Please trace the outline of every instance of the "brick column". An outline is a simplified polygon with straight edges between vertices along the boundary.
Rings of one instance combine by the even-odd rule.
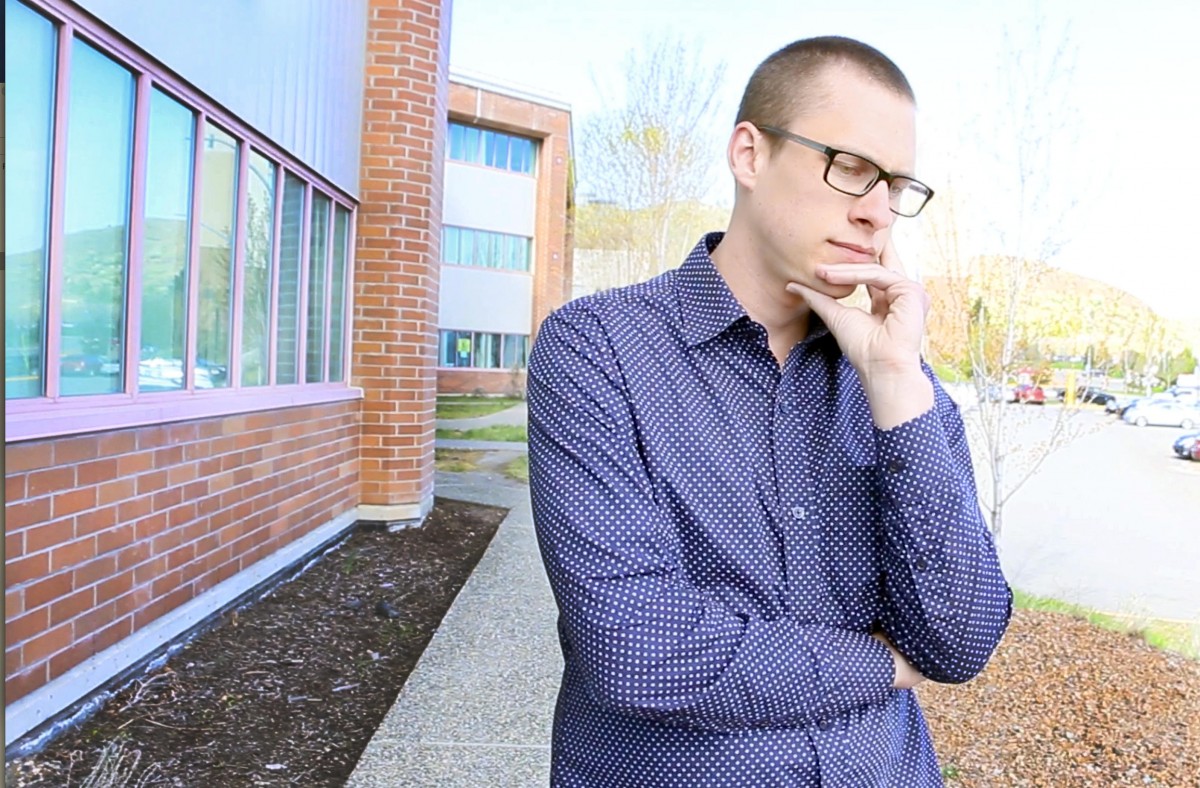
[[[444,151],[447,109],[450,0],[370,0],[365,77],[362,162],[356,251],[353,383],[363,387],[360,518],[388,522],[421,518],[433,501],[438,290]]]

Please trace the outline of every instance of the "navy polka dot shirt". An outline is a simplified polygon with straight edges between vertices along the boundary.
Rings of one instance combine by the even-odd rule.
[[[1008,623],[1012,599],[979,509],[962,423],[955,405],[934,379],[936,404],[928,413],[886,432],[875,428],[858,376],[821,325],[778,366],[764,328],[747,317],[709,257],[723,235],[706,235],[680,268],[644,283],[579,299],[552,313],[540,329],[529,365],[531,492],[539,545],[560,612],[559,631],[565,664],[552,735],[552,786],[666,786],[828,786],[906,788],[943,785],[926,726],[912,691],[894,689],[891,653],[868,633],[880,629],[925,676],[939,682],[966,682],[983,668]]]

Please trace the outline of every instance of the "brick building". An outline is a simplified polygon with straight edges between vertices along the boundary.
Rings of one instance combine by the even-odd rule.
[[[524,391],[524,371],[531,335],[547,314],[570,298],[572,271],[569,166],[571,140],[570,109],[559,99],[478,75],[456,72],[451,73],[443,219],[441,290],[439,313],[438,390],[447,393],[519,393]]]
[[[23,200],[6,200],[5,748],[35,736],[98,689],[133,670],[202,623],[363,521],[416,521],[433,505],[434,411],[438,369],[443,189],[451,93],[448,69],[449,0],[290,0],[130,3],[120,0],[5,0],[8,117],[6,188],[21,189]],[[569,277],[569,248],[550,237],[566,210],[566,176],[537,179],[537,224],[529,236],[550,261],[534,268]],[[567,171],[561,120],[528,108],[499,119],[537,141],[536,173]],[[570,282],[533,284],[534,319],[564,298]]]

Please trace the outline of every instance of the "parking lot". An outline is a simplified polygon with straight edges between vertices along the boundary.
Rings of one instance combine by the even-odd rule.
[[[1074,418],[1086,434],[1050,455],[1037,473],[1009,501],[1000,543],[1003,564],[1011,583],[1025,591],[1063,599],[1105,611],[1200,622],[1200,463],[1175,458],[1170,445],[1183,429],[1160,427],[1133,427],[1090,406]],[[1048,435],[1058,406],[1010,405],[1019,411],[1019,434],[1023,442],[1034,442]]]

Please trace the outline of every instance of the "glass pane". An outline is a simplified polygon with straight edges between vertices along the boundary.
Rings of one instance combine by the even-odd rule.
[[[324,380],[325,297],[326,260],[326,246],[331,200],[326,196],[314,192],[312,205],[309,256],[306,350],[306,382],[319,382]]]
[[[5,0],[5,70],[11,78],[6,85],[6,113],[22,122],[8,122],[5,142],[5,165],[13,168],[12,182],[20,185],[22,199],[4,200],[5,241],[5,298],[6,398],[40,397],[42,390],[48,225],[56,45],[56,32],[53,24],[15,0]]]
[[[463,367],[467,367],[471,366],[472,345],[472,336],[471,332],[461,332],[454,332],[454,345],[455,357],[453,362],[448,366]]]
[[[237,140],[217,127],[206,124],[202,149],[202,189],[200,227],[200,271],[198,325],[195,386],[199,389],[227,386],[229,382],[227,373],[230,355],[232,312],[232,270],[236,223],[236,195],[239,151]]]
[[[347,246],[349,241],[350,212],[340,206],[335,209],[332,271],[329,357],[329,381],[341,381],[345,379],[343,362],[346,312],[345,293],[347,260],[352,256]]]
[[[479,148],[480,129],[468,127],[464,131],[464,141],[463,160],[475,163],[480,163]]]
[[[304,216],[305,182],[288,173],[285,178],[281,221],[276,376],[276,384],[293,384],[298,382],[298,346],[300,319],[300,279],[302,260],[302,236]]]
[[[150,99],[147,165],[138,386],[140,391],[179,390],[184,384],[185,337],[187,309],[189,237],[195,121],[192,111],[155,89]]]
[[[481,130],[480,136],[481,138],[481,146],[482,150],[481,163],[492,166],[494,158],[494,142],[495,132],[488,130]]]
[[[495,143],[495,149],[493,158],[495,166],[499,168],[508,168],[509,147],[511,136],[504,134],[496,134]]]
[[[450,159],[463,160],[464,140],[465,128],[459,124],[450,124]]]
[[[243,386],[259,386],[268,384],[271,269],[276,171],[274,164],[259,153],[251,151],[248,164],[246,234],[242,315],[241,361],[241,382]]]
[[[510,148],[510,163],[509,168],[515,172],[525,172],[525,161],[527,153],[527,144],[525,140],[521,138],[514,138],[511,143]]]
[[[458,241],[460,232],[458,228],[449,226],[445,226],[442,248],[442,259],[444,263],[458,264]]]
[[[524,369],[526,365],[526,358],[528,337],[520,335],[504,335],[504,364],[507,369]]]
[[[123,343],[134,93],[134,82],[131,73],[77,38],[73,43],[67,141],[60,371],[62,375],[60,388],[63,395],[110,393],[122,390]]]
[[[474,336],[476,341],[474,360],[474,366],[478,368],[486,368],[490,369],[501,368],[501,334],[479,333]]]
[[[439,366],[446,367],[450,367],[454,366],[456,350],[455,349],[456,333],[451,331],[441,330],[439,333]]]

